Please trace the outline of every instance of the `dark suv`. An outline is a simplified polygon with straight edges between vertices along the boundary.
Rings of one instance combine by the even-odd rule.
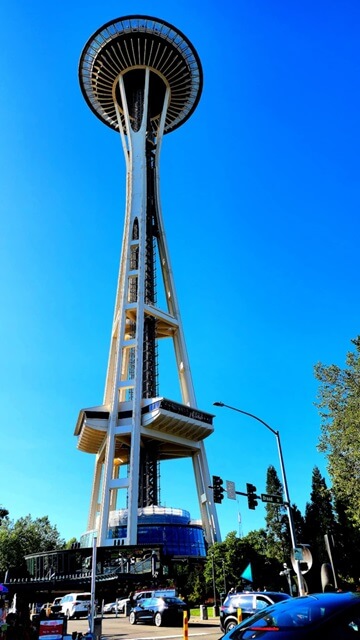
[[[265,592],[240,592],[227,595],[220,609],[220,627],[225,634],[231,629],[238,624],[238,610],[241,610],[241,615],[243,620],[271,604],[290,598],[288,594],[280,592],[263,591]]]

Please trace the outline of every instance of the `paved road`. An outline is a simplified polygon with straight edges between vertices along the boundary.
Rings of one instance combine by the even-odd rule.
[[[183,638],[183,629],[180,627],[158,627],[142,624],[130,625],[128,617],[109,615],[102,619],[102,640],[151,640],[159,638],[166,638],[174,640]],[[211,640],[218,640],[222,635],[219,625],[219,620],[215,618],[211,618],[207,621],[202,621],[194,617],[190,619],[188,626],[188,634],[189,638],[204,640],[208,638]],[[74,631],[85,633],[88,629],[88,624],[85,619],[68,621],[67,633],[70,634]]]

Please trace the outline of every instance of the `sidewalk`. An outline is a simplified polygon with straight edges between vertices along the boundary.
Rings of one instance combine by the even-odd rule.
[[[194,624],[202,624],[206,625],[207,624],[218,625],[220,624],[219,617],[209,616],[208,615],[208,619],[201,619],[200,617],[196,616],[190,616],[189,623],[189,625]]]

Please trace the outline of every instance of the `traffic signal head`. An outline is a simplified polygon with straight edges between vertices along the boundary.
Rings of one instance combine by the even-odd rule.
[[[246,487],[246,491],[248,499],[248,505],[249,509],[255,510],[255,509],[258,504],[256,492],[256,487],[252,484],[247,482]]]
[[[221,477],[217,476],[213,476],[212,487],[213,485],[213,495],[214,503],[220,503],[221,505],[224,496],[224,492],[223,481]]]

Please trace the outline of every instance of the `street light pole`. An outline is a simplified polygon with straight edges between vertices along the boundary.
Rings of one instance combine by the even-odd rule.
[[[92,560],[91,585],[91,600],[90,598],[91,603],[90,607],[89,624],[89,630],[93,639],[95,637],[94,633],[95,623],[96,610],[95,605],[95,586],[96,582],[97,552],[97,538],[95,535],[93,539]]]
[[[214,554],[212,550],[211,554],[212,564],[212,572],[213,592],[213,596],[214,602],[213,611],[215,617],[217,614],[217,601],[216,590],[215,573],[215,569]]]
[[[304,591],[303,580],[299,564],[299,562],[296,557],[296,551],[297,545],[295,528],[293,519],[289,493],[281,444],[279,431],[274,430],[273,428],[260,418],[255,415],[235,407],[226,404],[222,402],[214,402],[214,406],[224,407],[248,416],[256,420],[262,424],[276,436],[282,479],[288,516],[290,533],[293,551],[294,555],[294,559],[298,581],[299,595],[305,595]]]
[[[223,558],[222,560],[223,573],[224,591],[224,598],[226,597],[226,593],[227,589],[226,584],[226,577],[225,566],[225,562]]]

